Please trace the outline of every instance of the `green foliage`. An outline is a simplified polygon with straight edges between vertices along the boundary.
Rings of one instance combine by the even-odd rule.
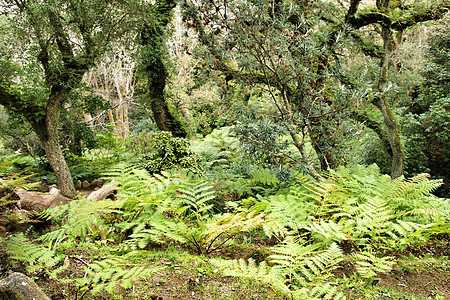
[[[134,128],[133,133],[138,134],[140,134],[144,132],[154,132],[158,131],[158,129],[156,125],[152,119],[150,118],[146,118],[148,119],[143,119],[138,121]]]
[[[6,244],[6,248],[9,253],[13,254],[13,259],[27,263],[27,272],[32,273],[40,269],[44,269],[49,276],[53,279],[57,279],[57,275],[66,269],[68,267],[63,265],[54,270],[51,269],[64,260],[64,256],[61,252],[57,254],[55,249],[50,249],[44,246],[38,244],[30,243],[27,237],[22,232],[9,238]]]
[[[36,134],[34,134],[29,124],[24,122],[23,118],[19,116],[0,107],[0,137],[3,142],[6,149],[4,150],[9,150],[10,153],[2,153],[5,154],[11,154],[15,151],[19,150],[22,153],[27,153],[32,156],[35,157],[42,155],[43,150],[40,146],[40,144]]]
[[[379,273],[384,273],[391,270],[396,263],[394,257],[389,256],[383,257],[379,257],[372,254],[368,252],[362,253],[357,253],[355,258],[355,263],[357,271],[361,277],[366,278],[371,278],[375,277]]]
[[[212,260],[213,263],[225,270],[226,275],[255,279],[271,286],[275,289],[284,294],[289,295],[291,299],[346,299],[344,295],[340,289],[328,283],[328,279],[332,276],[331,271],[338,267],[343,256],[342,252],[336,244],[331,244],[327,250],[323,251],[317,251],[317,246],[302,246],[292,240],[286,240],[283,244],[273,249],[273,253],[269,258],[271,264],[270,268],[267,263],[263,262],[258,265],[251,259],[246,263],[242,259],[237,261],[226,261]]]
[[[442,200],[433,195],[432,192],[442,185],[442,180],[430,180],[428,174],[420,174],[409,179],[402,176],[392,181],[389,176],[380,174],[379,169],[375,164],[368,167],[358,165],[351,168],[347,168],[340,167],[337,172],[332,172],[332,178],[335,182],[348,190],[351,197],[356,199],[359,203],[378,197],[385,200],[395,214],[403,215],[419,213],[421,209],[431,209],[438,206]],[[438,213],[434,214],[429,210],[429,214],[422,215],[432,217]]]
[[[152,135],[151,152],[147,154],[145,158],[147,162],[146,167],[147,170],[152,173],[157,173],[164,170],[175,169],[184,169],[197,173],[202,171],[202,163],[201,158],[190,150],[190,146],[188,140],[184,139],[185,138],[174,137],[168,132],[162,131]]]
[[[153,146],[155,143],[154,139],[154,135],[157,134],[153,131],[148,131],[144,130],[138,133],[135,133],[128,137],[126,140],[127,149],[132,152],[138,154],[145,154],[150,153],[154,151]]]
[[[406,137],[405,143],[409,158],[406,170],[412,175],[424,172],[429,172],[436,178],[444,178],[447,184],[450,177],[450,171],[448,167],[450,163],[449,140],[450,133],[449,129],[450,121],[449,113],[450,109],[450,66],[449,62],[450,54],[450,31],[449,20],[448,16],[434,23],[428,32],[428,46],[425,64],[421,72],[425,79],[419,95],[407,108],[403,118],[403,131]],[[442,188],[441,194],[446,196],[450,195],[446,186]]]
[[[41,236],[40,239],[48,243],[53,247],[58,247],[60,243],[66,241],[73,242],[80,239],[83,240],[87,238],[94,240],[101,237],[98,227],[112,226],[108,224],[103,220],[108,216],[112,216],[120,212],[119,208],[124,204],[120,201],[113,201],[109,199],[100,201],[95,201],[83,199],[81,200],[73,200],[68,204],[44,211],[41,215],[41,217],[60,224],[58,228]],[[108,228],[107,231],[113,231]]]
[[[174,241],[188,244],[200,254],[208,255],[213,251],[221,247],[235,235],[241,232],[248,231],[260,225],[263,221],[263,215],[255,215],[251,213],[240,213],[220,215],[213,215],[213,201],[215,194],[211,186],[206,181],[189,181],[164,188],[164,182],[169,183],[170,177],[161,177],[162,185],[155,189],[155,184],[159,179],[147,175],[138,170],[132,170],[127,176],[120,175],[122,179],[115,178],[122,186],[119,196],[123,197],[125,211],[122,215],[124,221],[116,225],[124,232],[132,229],[132,234],[118,247],[123,251],[130,249],[142,249],[152,243],[162,244]]]
[[[303,299],[343,297],[342,291],[329,284],[330,269],[338,267],[343,255],[341,248],[348,253],[347,259],[356,269],[360,277],[369,281],[378,274],[390,271],[396,263],[396,259],[391,253],[425,242],[431,235],[442,233],[442,226],[448,230],[448,202],[433,196],[432,192],[442,183],[438,180],[430,180],[425,173],[409,179],[402,177],[392,180],[386,175],[381,175],[377,166],[373,165],[368,167],[358,166],[347,169],[342,167],[330,174],[326,181],[318,182],[299,175],[296,183],[272,196],[252,198],[250,210],[256,213],[265,213],[267,221],[261,226],[269,237],[274,236],[283,241],[280,245],[271,248],[272,254],[269,258],[270,270],[265,272],[266,264],[256,267],[252,261],[248,264],[232,262],[218,263],[234,276],[245,276],[263,281],[293,298]],[[282,280],[289,279],[288,284]]]
[[[268,170],[260,169],[250,178],[238,183],[253,188],[254,197],[219,205],[217,198],[220,187],[193,174],[163,172],[152,174],[131,164],[113,165],[105,175],[119,189],[115,200],[109,199],[98,201],[84,199],[72,201],[68,204],[45,211],[41,216],[52,221],[57,227],[30,243],[24,235],[16,235],[6,241],[8,251],[13,258],[27,264],[30,273],[42,269],[62,287],[69,286],[70,295],[86,296],[89,291],[96,293],[103,290],[112,292],[119,285],[125,288],[131,287],[134,281],[151,276],[159,269],[142,263],[131,263],[141,250],[153,245],[183,245],[206,257],[217,250],[230,245],[241,235],[261,229],[276,244],[269,248],[270,255],[257,263],[254,259],[227,261],[213,259],[212,263],[224,270],[224,274],[260,281],[281,295],[294,299],[345,299],[345,285],[335,284],[334,271],[342,266],[343,261],[355,269],[354,279],[369,283],[380,274],[391,270],[397,262],[395,253],[425,242],[432,235],[449,232],[450,201],[435,197],[431,193],[442,183],[423,174],[407,179],[401,177],[394,180],[381,174],[377,166],[356,166],[332,171],[320,182],[298,174],[294,183],[280,190],[280,181]],[[74,253],[89,243],[102,250],[104,259],[85,263],[86,278],[63,277],[78,259]]]
[[[4,156],[0,158],[0,207],[10,204],[16,203],[18,201],[14,197],[14,191],[18,189],[23,189],[28,190],[37,188],[40,183],[36,183],[34,177],[36,174],[30,173],[36,170],[36,160],[26,155],[10,155],[8,156]]]
[[[37,184],[30,181],[30,178],[34,175],[24,175],[22,171],[21,173],[15,173],[2,175],[0,178],[0,207],[6,205],[18,202],[12,197],[17,189],[23,189],[27,190],[32,189],[37,187]]]
[[[92,283],[89,284],[93,286],[92,293],[96,294],[100,292],[106,291],[112,294],[119,285],[126,289],[133,288],[133,282],[153,276],[162,270],[162,268],[144,264],[141,263],[135,264],[130,263],[130,259],[136,254],[131,252],[121,256],[114,256],[89,264],[89,267],[85,269],[88,275],[92,276]]]
[[[205,161],[205,166],[208,170],[215,171],[219,171],[223,169],[229,169],[231,162],[236,161],[238,157],[236,150],[238,143],[238,139],[234,135],[231,127],[222,127],[222,128],[213,130],[213,131],[201,140],[193,141],[192,146],[193,151],[203,157]]]
[[[120,256],[111,255],[110,257],[89,263],[89,264],[81,260],[85,265],[84,270],[86,274],[82,277],[74,277],[72,273],[74,263],[79,259],[67,253],[60,248],[55,248],[48,245],[35,243],[30,242],[22,232],[8,239],[6,245],[7,251],[11,254],[13,259],[20,261],[25,263],[28,274],[33,274],[43,269],[47,275],[56,283],[64,299],[83,299],[87,292],[91,292],[93,295],[106,291],[112,294],[119,285],[125,288],[131,288],[134,282],[152,276],[162,268],[150,266],[141,263],[137,264],[130,263],[130,259],[134,254],[133,252]],[[63,283],[68,286],[66,293],[61,292]],[[77,243],[72,243],[69,250],[73,250],[78,246]],[[64,272],[69,272],[68,276],[64,277]]]
[[[280,138],[287,133],[285,128],[277,124],[266,116],[260,111],[254,108],[248,108],[244,106],[244,107],[238,110],[236,119],[237,123],[235,130],[236,134],[239,138],[243,153],[264,166],[273,165],[278,166],[279,164],[277,155],[283,150],[287,148],[288,143]]]

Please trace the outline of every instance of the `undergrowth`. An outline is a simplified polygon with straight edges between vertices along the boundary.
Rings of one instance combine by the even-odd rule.
[[[256,171],[253,176],[240,182],[253,187],[247,192],[253,196],[223,203],[217,183],[191,173],[164,172],[153,174],[129,165],[119,164],[104,175],[120,187],[115,200],[94,201],[83,199],[46,211],[42,216],[54,222],[54,229],[32,241],[22,234],[3,240],[12,258],[26,263],[28,272],[32,274],[41,269],[63,288],[69,289],[68,298],[82,297],[89,291],[94,293],[103,289],[113,291],[116,286],[130,287],[134,281],[151,276],[158,270],[155,266],[128,263],[126,257],[152,247],[178,246],[206,257],[215,256],[210,261],[227,275],[241,277],[262,282],[283,297],[294,299],[347,299],[346,285],[333,274],[345,263],[356,271],[351,277],[368,284],[383,273],[391,271],[397,263],[399,255],[408,247],[425,243],[434,235],[449,231],[449,201],[435,197],[432,193],[442,182],[430,179],[425,173],[409,179],[401,177],[395,180],[381,174],[376,166],[344,168],[331,172],[324,181],[318,182],[301,175],[297,176],[293,184],[283,187],[276,177],[266,170]],[[220,249],[234,246],[245,236],[259,231],[259,240],[270,240],[269,255],[256,260],[248,259],[225,260],[220,258]],[[80,245],[92,243],[108,253],[104,259],[86,263],[84,278],[62,277],[77,258],[76,252]]]

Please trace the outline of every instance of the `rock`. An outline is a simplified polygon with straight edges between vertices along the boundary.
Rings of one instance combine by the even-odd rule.
[[[38,213],[46,209],[55,207],[60,205],[67,204],[70,200],[69,198],[65,197],[60,193],[58,189],[52,188],[48,194],[29,192],[22,189],[19,189],[15,191],[16,194],[20,199],[18,203],[19,207],[26,210],[33,211]]]
[[[103,187],[96,191],[91,192],[87,198],[88,199],[99,200],[103,200],[109,197],[110,196],[114,195],[117,191],[116,187],[120,186],[118,185],[120,184],[114,183],[113,182],[109,184],[104,186]]]
[[[28,277],[21,273],[15,272],[6,278],[0,281],[0,300],[32,300],[30,299],[39,300],[50,300],[35,283]]]
[[[86,188],[85,189],[90,187],[90,183],[86,180],[82,182],[82,188]]]
[[[96,179],[95,179],[91,182],[91,186],[94,187],[102,187],[104,183],[104,180]]]
[[[76,184],[76,188],[79,189],[82,187],[82,183],[79,179]]]

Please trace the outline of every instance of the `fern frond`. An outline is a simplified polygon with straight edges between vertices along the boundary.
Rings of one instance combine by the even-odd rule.
[[[213,242],[216,238],[225,233],[233,235],[239,232],[246,232],[262,225],[265,221],[265,214],[257,214],[254,212],[242,212],[232,215],[226,215],[218,219],[214,222],[210,222],[205,226],[209,228],[204,232],[203,236],[205,243],[209,243]]]
[[[137,265],[129,263],[129,258],[133,256],[135,252],[131,252],[126,255],[120,257],[116,256],[89,264],[89,267],[85,268],[87,274],[92,277],[92,282],[94,285],[92,292],[95,294],[101,291],[107,291],[111,293],[120,285],[126,288],[132,287],[132,282],[147,278],[162,270],[162,268],[149,265],[143,265],[141,264]]]
[[[136,219],[137,225],[133,230],[133,232],[128,239],[121,243],[118,248],[120,251],[124,251],[142,249],[146,247],[150,244],[163,244],[169,241],[176,241],[184,244],[187,241],[184,235],[188,233],[189,227],[183,222],[176,222],[164,216],[161,212],[157,211],[157,212]]]
[[[331,270],[336,269],[343,257],[343,253],[337,244],[333,243],[324,251],[320,251],[320,245],[315,244],[309,245],[302,245],[292,242],[294,241],[290,238],[286,240],[282,246],[274,247],[273,250],[274,254],[269,257],[272,264],[276,264],[272,267],[287,278],[291,278],[292,282],[303,287],[309,287],[322,281],[331,276]]]
[[[392,223],[391,225],[393,229],[392,231],[395,231],[398,235],[399,236],[406,238],[410,237],[416,232],[422,229],[423,225],[421,224],[416,223],[412,222],[406,222],[401,220],[397,220],[397,223]]]
[[[275,254],[270,256],[270,261],[273,266],[269,267],[265,261],[257,265],[253,259],[249,259],[247,263],[244,259],[229,261],[215,260],[211,260],[212,264],[216,265],[223,270],[225,275],[247,278],[260,281],[271,286],[286,295],[291,295],[295,299],[314,299],[319,298],[332,299],[333,297],[337,299],[345,299],[342,293],[335,287],[330,285],[325,281],[331,276],[331,270],[337,267],[342,258],[342,252],[336,244],[332,244],[327,250],[318,252],[316,245],[303,246],[294,242],[290,238],[283,246],[275,247],[274,250]]]
[[[270,196],[267,200],[263,200],[266,205],[264,211],[271,219],[279,221],[283,227],[288,228],[297,229],[301,223],[307,219],[309,215],[309,209],[306,203],[306,196],[302,195],[298,196],[290,193],[289,195],[282,194]],[[271,235],[270,231],[268,235]],[[255,206],[260,204],[257,203]]]
[[[378,197],[376,197],[371,199],[366,203],[359,207],[359,215],[356,220],[358,229],[364,232],[373,231],[373,229],[379,229],[387,227],[389,223],[388,221],[394,218],[394,216],[389,206],[386,201]]]
[[[321,235],[324,242],[334,241],[338,241],[339,242],[346,239],[346,236],[344,232],[342,226],[339,225],[335,223],[331,220],[327,222],[322,220],[322,221],[317,222],[313,222],[308,226],[303,227],[316,235],[313,236]]]
[[[293,293],[293,299],[309,299],[313,300],[320,299],[328,299],[345,300],[346,298],[344,294],[340,291],[338,286],[333,286],[326,282],[325,284],[314,287],[310,290],[305,288],[300,290]]]
[[[395,258],[390,256],[382,257],[378,257],[368,252],[363,252],[355,254],[355,265],[358,273],[364,278],[371,278],[375,276],[379,273],[385,273],[391,270],[395,264]]]
[[[23,233],[18,234],[13,236],[7,240],[6,247],[7,251],[11,254],[13,259],[28,263],[26,266],[27,271],[30,273],[40,269],[45,269],[47,272],[51,268],[55,266],[64,259],[64,255],[57,255],[55,251],[48,248],[40,244],[32,243],[27,239]]]
[[[285,283],[285,281],[282,276],[276,272],[276,270],[268,267],[266,262],[261,262],[258,266],[255,262],[251,257],[247,262],[243,259],[227,261],[223,260],[213,259],[210,260],[211,263],[216,266],[223,270],[224,275],[249,279],[256,280],[269,285],[273,287],[277,290],[285,294],[289,294],[290,291],[288,286]]]
[[[261,184],[267,186],[276,187],[280,185],[280,182],[276,176],[269,171],[271,170],[265,169],[258,169],[252,172],[251,171],[252,176],[251,181],[254,184]]]
[[[333,214],[341,211],[340,207],[344,204],[345,200],[348,196],[343,188],[337,185],[330,182],[319,182],[313,181],[305,177],[298,177],[301,183],[301,187],[305,189],[304,194],[308,197],[307,202],[312,208],[311,215],[319,220],[323,218],[330,218]]]
[[[209,213],[213,205],[209,203],[215,198],[215,192],[209,184],[208,182],[196,180],[197,181],[190,181],[186,182],[178,187],[177,192],[178,193],[177,197],[182,203],[186,210],[194,215],[194,217],[199,218],[199,217]]]

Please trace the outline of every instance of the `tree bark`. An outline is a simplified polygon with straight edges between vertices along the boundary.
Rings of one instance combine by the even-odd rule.
[[[390,104],[385,94],[388,79],[389,63],[394,46],[392,31],[389,25],[383,25],[381,34],[383,39],[384,53],[380,63],[380,73],[377,87],[378,91],[377,97],[373,100],[373,104],[381,111],[388,134],[388,138],[392,152],[391,153],[392,163],[391,174],[391,178],[395,179],[402,176],[404,167],[404,154],[399,132],[399,128],[398,123],[393,112]],[[388,13],[390,0],[378,0],[377,5],[380,10]]]
[[[157,0],[153,7],[158,14],[158,21],[151,20],[141,28],[141,43],[144,49],[143,51],[146,57],[143,61],[143,68],[147,77],[147,85],[149,93],[149,99],[155,122],[159,129],[165,131],[170,131],[174,136],[183,137],[187,137],[187,132],[180,122],[170,111],[164,95],[164,90],[168,74],[163,60],[166,54],[165,43],[165,30],[172,18],[172,10],[176,7],[176,2],[172,0]]]
[[[8,92],[7,90],[0,86],[0,103],[10,110],[22,115],[28,120],[43,146],[50,165],[54,171],[57,181],[58,187],[63,195],[67,197],[72,198],[76,196],[75,187],[70,172],[59,145],[58,138],[58,129],[60,114],[62,108],[62,104],[67,98],[69,90],[61,86],[53,87],[46,106],[46,116],[40,118],[36,115],[41,109],[32,103],[28,103],[24,101],[17,96]]]
[[[62,152],[58,138],[58,128],[62,106],[62,105],[66,100],[69,93],[69,90],[63,87],[53,87],[50,95],[46,109],[46,117],[39,122],[33,122],[29,120],[41,143],[45,151],[49,163],[54,172],[57,182],[58,189],[60,190],[62,195],[73,199],[76,195],[76,191],[71,174]]]

